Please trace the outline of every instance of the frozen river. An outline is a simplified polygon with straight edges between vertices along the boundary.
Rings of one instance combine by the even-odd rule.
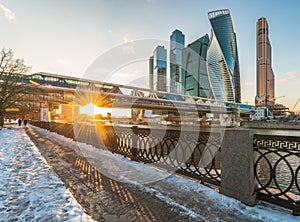
[[[69,191],[65,187],[62,181],[54,174],[40,154],[23,129],[19,128],[13,129],[4,129],[0,130],[0,171],[1,175],[0,180],[0,221],[93,221],[83,210]]]

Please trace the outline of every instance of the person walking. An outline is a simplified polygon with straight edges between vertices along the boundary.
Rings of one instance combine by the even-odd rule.
[[[24,122],[24,126],[28,125],[27,124],[27,120],[25,118]]]
[[[21,126],[22,120],[20,119],[18,119],[18,123],[20,127]]]

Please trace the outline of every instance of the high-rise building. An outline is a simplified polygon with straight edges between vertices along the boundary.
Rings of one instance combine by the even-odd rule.
[[[164,46],[157,46],[154,51],[153,60],[153,89],[159,91],[167,91],[167,81],[166,77],[167,77],[166,73],[167,67],[167,52]]]
[[[183,33],[177,29],[173,31],[171,36],[170,37],[170,92],[175,93],[182,93],[182,49],[184,48],[185,42],[185,37]]]
[[[154,66],[153,57],[152,55],[149,59],[149,89],[152,90],[154,89],[153,82],[153,74]]]
[[[237,48],[236,37],[234,31],[230,13],[229,9],[224,9],[222,10],[213,11],[208,13],[208,17],[210,21],[211,25],[211,37],[210,44],[208,49],[207,56],[208,73],[215,99],[222,101],[240,102],[240,85],[239,80],[240,76],[239,69]]]
[[[206,60],[207,56],[207,52],[209,44],[209,37],[206,33],[206,35],[189,44],[189,45],[182,50],[182,61],[183,81],[182,79],[183,87],[183,93],[189,95],[199,97],[209,98],[213,98],[211,87],[208,76],[207,67],[207,62]]]
[[[256,26],[257,42],[257,52],[256,50],[257,58],[257,75],[256,79],[257,83],[256,88],[257,86],[257,92],[255,102],[257,105],[262,103],[267,104],[269,100],[274,100],[275,94],[275,88],[274,75],[272,67],[272,48],[269,39],[269,31],[268,24],[266,18],[263,17],[258,19]]]
[[[240,72],[239,63],[238,52],[237,45],[236,34],[234,33],[236,45],[236,55],[234,71],[233,82],[234,80],[235,97],[235,102],[237,103],[241,103],[241,91],[240,76]]]

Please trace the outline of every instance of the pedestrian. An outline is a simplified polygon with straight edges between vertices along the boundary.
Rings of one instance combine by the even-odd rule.
[[[20,127],[22,122],[21,119],[18,119],[18,123]]]
[[[27,124],[27,120],[25,118],[24,123],[25,127]]]

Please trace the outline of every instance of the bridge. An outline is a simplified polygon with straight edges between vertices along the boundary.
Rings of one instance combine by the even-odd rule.
[[[29,105],[35,108],[35,112],[39,112],[42,107],[54,107],[63,104],[76,104],[82,106],[92,103],[99,107],[114,108],[138,109],[145,110],[158,110],[180,112],[191,112],[205,114],[205,113],[226,114],[237,112],[247,115],[254,112],[254,106],[244,104],[240,104],[225,102],[221,102],[213,99],[196,97],[159,91],[154,91],[138,87],[109,83],[98,81],[47,73],[40,72],[30,75],[24,75],[23,81],[36,92],[23,99],[27,100]]]

